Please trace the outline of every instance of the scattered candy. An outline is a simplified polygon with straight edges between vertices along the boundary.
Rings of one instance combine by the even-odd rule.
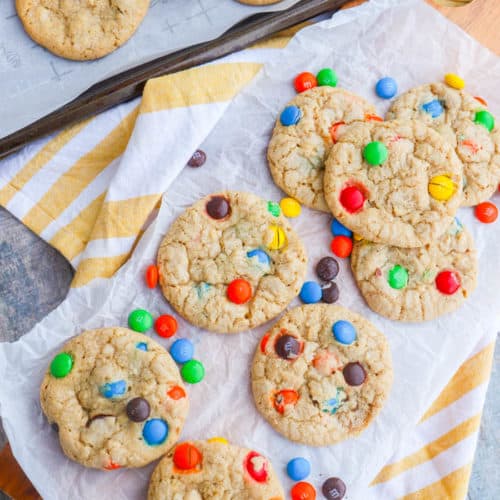
[[[349,257],[352,251],[353,243],[351,239],[345,236],[335,236],[331,242],[331,249],[334,254],[340,258],[345,258]]]
[[[323,483],[322,488],[322,492],[325,498],[329,500],[340,500],[345,497],[346,490],[346,486],[344,482],[340,478],[334,477],[330,477]]]
[[[280,226],[272,225],[268,228],[273,232],[273,237],[272,241],[268,245],[269,250],[278,250],[282,248],[286,245],[286,236],[284,231]]]
[[[260,482],[264,482],[267,480],[268,474],[269,465],[267,459],[255,451],[251,451],[247,456],[245,461],[245,465],[247,470],[249,474],[255,481]]]
[[[154,326],[155,330],[160,337],[166,338],[170,338],[176,333],[178,326],[176,319],[173,316],[165,314],[158,317],[155,322]]]
[[[183,338],[184,339],[179,339],[174,342],[173,343],[170,348],[170,354],[174,360],[176,362],[180,364],[186,363],[187,361],[191,360],[194,354],[194,347],[191,341]]]
[[[479,204],[475,208],[475,215],[478,220],[484,223],[491,223],[495,222],[498,216],[498,208],[493,203],[489,202],[484,202]]]
[[[322,288],[322,302],[329,304],[333,303],[337,301],[339,297],[339,289],[336,283],[332,282]]]
[[[71,355],[67,353],[63,352],[56,355],[53,359],[50,365],[50,374],[56,378],[63,378],[67,376],[72,370],[73,366],[73,359]]]
[[[267,206],[267,210],[275,217],[279,217],[281,213],[281,209],[279,204],[275,202],[272,201],[268,201]]]
[[[338,140],[338,136],[339,132],[338,130],[341,126],[346,125],[344,121],[334,123],[329,130],[332,141],[335,144]]]
[[[181,371],[181,376],[186,382],[190,384],[194,384],[198,383],[204,379],[205,373],[205,369],[203,365],[199,360],[191,359],[182,366]]]
[[[147,421],[143,428],[143,437],[147,444],[151,446],[160,445],[165,442],[168,436],[169,428],[167,422],[161,419],[156,418]]]
[[[423,103],[422,108],[426,113],[430,114],[432,118],[436,118],[443,114],[444,110],[442,103],[440,100],[435,99],[424,104]]]
[[[378,81],[376,85],[375,90],[378,96],[384,99],[390,99],[396,95],[398,89],[396,81],[390,77],[384,77]]]
[[[231,212],[230,203],[225,197],[221,196],[213,196],[206,204],[206,210],[208,215],[212,218],[216,220],[220,220],[226,218]]]
[[[129,419],[134,422],[142,422],[147,420],[150,414],[150,406],[148,402],[144,399],[140,397],[136,397],[128,402],[126,408],[126,413]]]
[[[487,107],[488,106],[487,101],[483,98],[479,96],[474,96],[474,100],[475,99],[483,105]]]
[[[251,299],[252,295],[252,289],[251,284],[247,281],[241,278],[233,280],[228,286],[227,291],[227,296],[230,301],[236,304],[243,304],[247,302]]]
[[[317,81],[315,75],[309,72],[302,72],[295,78],[294,83],[295,90],[299,93],[303,92],[317,86]]]
[[[327,86],[336,87],[337,85],[338,79],[337,75],[333,69],[329,68],[322,68],[316,76],[317,82],[319,86]]]
[[[128,320],[128,324],[131,329],[138,332],[143,333],[150,329],[153,325],[153,319],[151,314],[147,311],[143,309],[136,309],[129,314]]]
[[[206,154],[204,151],[200,150],[196,150],[190,159],[187,164],[188,166],[196,168],[202,166],[206,161]]]
[[[439,201],[447,201],[452,197],[455,192],[455,186],[453,180],[449,176],[445,175],[439,175],[431,178],[428,186],[428,190],[431,197]]]
[[[302,457],[295,457],[288,462],[287,467],[287,473],[290,478],[294,481],[300,481],[308,477],[311,471],[311,467],[310,462],[306,459]]]
[[[147,343],[143,342],[140,342],[136,344],[136,348],[143,351],[148,351],[148,347]]]
[[[483,126],[490,132],[492,131],[495,125],[495,120],[492,114],[489,112],[485,110],[479,110],[481,111],[477,111],[475,115],[474,122]]]
[[[207,441],[210,443],[218,443],[225,444],[225,445],[229,444],[228,440],[222,437],[217,436],[215,437],[209,438]]]
[[[353,386],[358,386],[362,384],[366,378],[366,373],[362,365],[358,362],[351,362],[346,365],[343,370],[343,375],[345,380],[348,385]]]
[[[146,282],[146,283],[149,288],[153,289],[157,286],[158,282],[159,272],[158,274],[158,269],[156,265],[151,265],[147,268],[145,276]]]
[[[290,218],[294,218],[299,216],[301,212],[301,206],[295,199],[287,197],[288,198],[283,198],[280,202],[280,206],[283,213],[286,217]]]
[[[299,297],[303,303],[307,304],[311,304],[319,302],[321,300],[322,292],[320,285],[318,283],[311,281],[306,281],[303,285],[299,294]]]
[[[266,352],[266,347],[269,340],[270,334],[271,333],[266,333],[262,338],[260,344],[260,349],[263,354],[267,353]]]
[[[184,470],[188,470],[192,469],[201,464],[202,460],[202,453],[193,445],[189,443],[182,443],[176,447],[173,456],[173,461],[175,466],[179,469]]]
[[[406,287],[408,283],[408,270],[400,265],[395,265],[389,270],[388,277],[388,282],[391,288],[396,289],[401,289]]]
[[[302,481],[295,484],[292,488],[290,493],[292,500],[316,500],[316,492],[314,488],[311,484],[307,482]]]
[[[259,263],[264,264],[268,266],[271,264],[271,260],[268,254],[264,251],[260,249],[255,249],[247,252],[247,257],[251,259],[255,257],[256,257]]]
[[[378,141],[374,141],[367,144],[363,151],[363,157],[367,163],[373,166],[378,166],[382,164],[387,160],[388,156],[388,150],[384,143]]]
[[[344,389],[341,387],[337,387],[335,397],[329,399],[325,401],[323,401],[321,407],[322,411],[329,413],[333,416],[347,399],[347,396]],[[338,368],[334,368],[335,372]],[[329,374],[333,373],[332,370]]]
[[[384,120],[383,118],[375,114],[372,114],[366,113],[364,119],[365,117],[365,121],[370,121],[383,122]]]
[[[298,392],[292,389],[284,389],[277,392],[274,398],[274,407],[279,414],[284,414],[286,407],[287,406],[296,404],[299,398]]]
[[[178,400],[183,398],[186,397],[186,393],[184,389],[182,387],[175,385],[177,386],[172,387],[167,393],[167,394],[170,398],[174,400]]]
[[[338,275],[339,269],[339,264],[334,258],[330,257],[324,257],[317,263],[316,268],[316,273],[319,278],[324,281],[330,281],[334,279]]]
[[[453,88],[460,90],[464,88],[465,87],[465,83],[463,79],[459,76],[455,74],[451,73],[447,73],[449,74],[445,74],[444,80],[447,85]]]
[[[438,290],[442,293],[446,295],[451,295],[455,293],[459,289],[461,285],[460,276],[456,271],[450,270],[446,270],[437,274],[435,281],[436,286]]]
[[[336,219],[333,219],[330,227],[332,235],[335,236],[346,236],[350,238],[351,238],[353,234],[351,230],[350,230],[342,224]]]
[[[282,112],[280,116],[280,121],[283,126],[289,126],[296,125],[300,120],[302,116],[301,110],[296,106],[291,105],[285,108]]]
[[[341,191],[340,196],[340,202],[347,212],[351,213],[355,213],[362,209],[363,205],[365,201],[365,196],[363,192],[356,186],[348,186]]]
[[[112,399],[122,395],[126,393],[127,389],[127,384],[125,380],[118,380],[118,381],[106,383],[99,387],[99,391],[104,398]]]
[[[480,146],[476,143],[471,140],[463,140],[460,144],[470,149],[472,153],[473,154],[477,154],[482,147]]]
[[[302,344],[294,337],[290,335],[285,334],[280,336],[277,340],[275,344],[275,351],[277,355],[283,359],[288,360],[293,360],[297,358],[301,352],[302,348]]]
[[[352,344],[356,340],[357,336],[356,330],[352,323],[348,321],[344,320],[339,320],[333,324],[332,329],[333,335],[336,341],[343,344],[348,345]]]
[[[120,465],[113,462],[114,461],[109,461],[111,462],[106,466],[105,465],[104,469],[109,471],[114,470],[120,469],[121,467]]]

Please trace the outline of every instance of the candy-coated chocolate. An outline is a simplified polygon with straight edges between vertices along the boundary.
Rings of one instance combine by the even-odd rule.
[[[109,471],[114,470],[120,469],[121,467],[120,465],[115,463],[112,461],[110,461],[109,464],[104,467],[104,469]]]
[[[188,162],[187,165],[194,168],[197,168],[203,165],[206,161],[206,153],[203,151],[198,149],[194,152],[192,156]]]
[[[143,309],[136,309],[129,314],[128,320],[128,324],[131,329],[138,332],[143,333],[150,329],[153,325],[153,319],[151,314],[147,311]]]
[[[282,248],[286,245],[287,240],[286,239],[286,235],[284,231],[281,227],[274,225],[268,226],[272,232],[273,236],[272,241],[268,245],[269,250],[278,250]]]
[[[226,218],[231,213],[231,209],[229,201],[225,197],[221,196],[212,196],[206,204],[206,209],[207,213],[212,219],[219,220]]]
[[[268,211],[275,217],[279,217],[281,213],[281,209],[279,204],[275,202],[271,201],[268,201],[267,206]]]
[[[435,283],[438,290],[442,293],[446,295],[451,295],[457,292],[461,285],[460,275],[456,271],[452,270],[445,270],[438,273],[435,279]]]
[[[245,466],[248,473],[256,482],[262,483],[266,481],[268,477],[269,464],[266,458],[254,451],[250,451],[245,460]]]
[[[455,74],[451,73],[446,73],[444,79],[445,83],[449,86],[456,89],[460,90],[464,88],[465,86],[465,81],[459,76]]]
[[[338,78],[336,73],[333,69],[329,68],[322,68],[316,76],[317,82],[319,86],[327,86],[336,87],[338,82]]]
[[[355,213],[362,209],[363,205],[365,201],[365,196],[361,189],[356,186],[348,186],[341,191],[340,196],[340,201],[345,210],[350,213]]]
[[[340,258],[345,258],[349,257],[352,251],[353,243],[351,239],[345,236],[335,236],[332,240],[330,246],[333,253]]]
[[[228,285],[227,292],[227,298],[232,302],[236,304],[243,304],[247,302],[251,299],[252,295],[252,289],[251,285],[247,280],[239,278],[234,280]]]
[[[288,462],[287,467],[287,473],[290,478],[294,481],[300,481],[308,477],[311,471],[311,466],[309,461],[303,457],[295,457]]]
[[[303,72],[295,77],[294,84],[295,90],[299,93],[303,92],[317,86],[317,80],[314,74],[307,72]]]
[[[190,443],[185,442],[178,445],[175,450],[173,456],[173,460],[175,467],[181,470],[189,470],[193,469],[202,463],[202,454],[199,449]]]
[[[339,290],[338,285],[334,282],[332,282],[327,285],[323,287],[322,288],[322,302],[329,304],[331,304],[337,301],[339,297]]]
[[[487,107],[488,105],[487,101],[483,98],[479,96],[474,96],[474,100],[475,99],[482,104],[482,105]]]
[[[247,252],[247,256],[249,259],[256,258],[259,263],[265,265],[270,266],[271,262],[271,260],[268,254],[264,251],[260,249],[255,249]]]
[[[297,358],[300,354],[302,349],[302,345],[296,337],[286,334],[282,334],[276,341],[275,346],[275,351],[277,355],[283,359],[289,360],[293,360]]]
[[[178,327],[177,320],[171,315],[166,314],[158,317],[155,322],[154,327],[156,332],[160,337],[167,338],[172,337],[176,332]]]
[[[316,273],[319,278],[324,281],[330,281],[334,279],[338,275],[339,269],[339,264],[334,258],[330,257],[324,257],[316,264]]]
[[[388,282],[391,288],[396,289],[401,289],[406,287],[408,283],[408,270],[400,265],[395,265],[389,270],[388,275]]]
[[[142,422],[148,419],[150,414],[150,406],[146,399],[140,397],[136,397],[131,400],[127,403],[126,409],[126,413],[129,419],[134,422]]]
[[[285,108],[282,112],[280,116],[280,121],[283,126],[292,126],[297,124],[300,120],[302,116],[301,109],[296,106],[292,105]]]
[[[366,373],[362,365],[358,362],[350,362],[344,367],[343,371],[343,375],[345,380],[348,385],[353,386],[358,386],[364,383],[366,379]]]
[[[379,122],[383,122],[384,120],[383,118],[375,114],[372,114],[366,113],[364,117],[365,121],[372,121]]]
[[[301,212],[301,205],[294,199],[289,197],[285,197],[280,202],[280,206],[283,213],[286,217],[290,218],[294,218],[299,216]]]
[[[188,361],[193,358],[194,352],[194,347],[192,343],[189,339],[181,338],[174,341],[170,348],[170,354],[174,360],[176,362],[180,364],[186,363]]]
[[[117,380],[119,381],[110,382],[106,383],[99,387],[99,391],[104,398],[112,399],[121,396],[126,393],[127,389],[127,384],[125,380]]]
[[[489,202],[484,202],[479,204],[475,208],[475,215],[478,220],[484,223],[491,223],[495,222],[498,217],[498,208],[493,203]]]
[[[294,405],[298,402],[299,396],[298,392],[292,389],[283,389],[276,393],[274,397],[274,401],[273,403],[274,407],[279,414],[284,414],[287,406]]]
[[[444,111],[444,109],[443,105],[441,101],[437,99],[435,99],[421,105],[422,109],[427,113],[433,118],[436,118],[442,115]]]
[[[385,77],[377,81],[375,88],[376,94],[380,97],[384,99],[390,99],[396,95],[398,89],[396,80],[390,77]]]
[[[266,333],[262,338],[260,344],[260,348],[261,352],[265,354],[268,341],[269,341],[270,333]]]
[[[307,482],[302,481],[295,484],[292,488],[290,492],[291,496],[291,500],[316,500],[316,490],[311,484]]]
[[[136,348],[143,351],[148,351],[148,347],[147,343],[143,342],[140,342],[136,344]]]
[[[369,164],[373,166],[378,166],[383,164],[387,160],[388,156],[388,150],[384,143],[378,141],[374,141],[369,143],[364,147],[363,154],[365,161]]]
[[[339,320],[333,324],[332,328],[332,332],[334,337],[337,342],[347,345],[352,344],[356,340],[357,336],[356,330],[354,326],[351,322],[344,320]]]
[[[346,236],[350,238],[352,237],[353,234],[354,233],[342,224],[336,219],[333,219],[330,226],[331,232],[333,236]]]
[[[322,293],[321,286],[317,283],[313,281],[308,281],[303,284],[300,292],[299,297],[303,303],[308,304],[318,303],[321,299]]]
[[[153,446],[160,445],[164,443],[168,437],[169,429],[167,422],[161,419],[156,418],[147,421],[143,428],[143,437],[145,441],[148,445]]]
[[[56,378],[63,378],[67,376],[72,371],[73,365],[73,360],[72,356],[68,353],[63,352],[56,355],[53,359],[50,365],[50,374]]]
[[[495,120],[492,114],[489,112],[485,110],[479,110],[481,111],[477,111],[475,115],[474,122],[483,126],[490,132],[494,129],[495,124]]]
[[[453,181],[449,176],[445,175],[439,175],[431,178],[428,185],[428,190],[431,197],[438,201],[446,201],[450,199],[454,194],[456,190],[455,185]]]
[[[322,492],[324,496],[327,500],[341,500],[344,498],[346,491],[346,486],[344,482],[340,478],[334,477],[330,477],[323,483],[322,488]]]
[[[207,441],[211,443],[218,443],[225,444],[225,445],[229,444],[228,440],[222,437],[217,436],[215,437],[209,438]]]
[[[339,128],[346,124],[345,123],[344,121],[340,121],[335,123],[331,126],[329,130],[331,138],[334,144],[338,141],[338,138]]]
[[[199,360],[191,359],[184,364],[181,369],[181,375],[184,381],[190,384],[194,384],[198,383],[204,379],[205,373],[205,369],[203,365]]]
[[[146,283],[149,288],[153,289],[157,286],[158,282],[159,275],[158,273],[158,269],[156,265],[151,265],[147,268],[145,276],[146,282]]]
[[[186,393],[184,389],[181,387],[176,385],[171,388],[167,393],[167,394],[170,398],[174,400],[178,400],[183,398],[186,397]]]

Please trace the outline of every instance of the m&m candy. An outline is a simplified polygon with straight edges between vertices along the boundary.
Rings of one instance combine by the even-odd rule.
[[[352,251],[353,243],[351,239],[345,236],[335,236],[331,242],[331,249],[334,254],[340,258],[344,258],[349,257]]]
[[[204,379],[205,373],[205,369],[203,365],[199,360],[191,359],[182,366],[181,371],[181,376],[186,382],[190,384],[194,384],[198,383]]]
[[[153,325],[153,319],[151,314],[147,311],[143,309],[136,309],[129,314],[128,320],[128,324],[131,329],[138,332],[143,333],[150,329]]]
[[[236,304],[243,304],[249,301],[252,296],[252,289],[251,285],[247,280],[241,279],[235,279],[228,285],[227,292],[227,296],[230,301]]]
[[[147,352],[148,350],[148,344],[144,342],[140,342],[136,344],[136,348],[143,351]]]
[[[315,75],[309,72],[302,72],[295,78],[294,83],[295,90],[299,93],[303,92],[317,86],[317,81]]]
[[[274,403],[274,407],[277,412],[281,414],[284,414],[287,406],[291,405],[295,405],[299,400],[299,396],[298,392],[292,389],[284,389],[279,391],[275,394]]]
[[[446,270],[437,274],[435,281],[436,286],[438,290],[442,293],[446,295],[451,295],[455,293],[459,289],[461,285],[460,278],[459,274],[455,271],[451,270]]]
[[[174,400],[178,400],[183,398],[186,397],[186,393],[184,389],[178,385],[174,385],[167,393],[167,394],[170,398]]]
[[[352,231],[347,228],[336,219],[333,219],[330,227],[332,235],[335,236],[340,236],[338,235],[346,236],[350,238],[352,237],[353,233]]]
[[[221,220],[227,218],[231,213],[231,208],[229,200],[222,196],[212,196],[205,206],[207,213],[212,219],[217,220]]]
[[[245,466],[247,470],[249,475],[257,482],[262,483],[266,481],[268,476],[269,464],[266,458],[254,451],[251,451],[247,456],[245,460]]]
[[[436,118],[443,114],[444,110],[442,103],[440,100],[435,99],[421,105],[423,111],[430,115],[432,118]]]
[[[178,445],[175,450],[173,456],[173,460],[175,467],[181,470],[188,470],[193,469],[202,462],[202,453],[195,446],[190,443],[186,442]]]
[[[346,486],[344,482],[340,478],[334,477],[330,477],[323,483],[322,488],[322,492],[324,496],[327,500],[341,500],[344,498],[346,491]]]
[[[284,231],[281,227],[272,224],[269,228],[272,234],[272,238],[271,242],[267,245],[270,250],[278,250],[282,248],[286,245],[287,241],[286,239],[286,235]]]
[[[400,265],[395,265],[389,270],[388,277],[388,282],[391,288],[396,289],[401,289],[406,287],[408,283],[408,270]]]
[[[351,362],[344,366],[343,371],[343,375],[345,380],[348,385],[353,386],[358,386],[362,384],[366,379],[366,373],[362,365],[358,362]]]
[[[373,141],[366,145],[363,151],[363,157],[367,163],[373,166],[377,166],[383,164],[387,160],[388,156],[388,150],[386,146],[381,142],[377,141]]]
[[[452,73],[447,73],[449,74],[445,74],[444,80],[447,85],[453,88],[460,90],[464,88],[465,86],[465,82],[461,77],[457,75]]]
[[[295,457],[288,462],[287,467],[287,473],[290,478],[294,481],[300,481],[308,477],[311,471],[311,467],[310,462],[306,459],[302,457]]]
[[[498,208],[493,203],[489,202],[484,202],[479,204],[475,208],[475,215],[478,220],[484,223],[490,223],[495,222],[498,216]]]
[[[398,89],[397,85],[396,80],[390,77],[384,77],[378,81],[375,87],[376,94],[380,97],[384,99],[390,99],[396,95]]]
[[[335,282],[331,282],[327,284],[328,285],[322,287],[322,302],[330,304],[336,302],[339,298],[339,294],[340,294],[338,286]]]
[[[136,422],[142,422],[148,419],[150,412],[150,406],[146,399],[139,397],[137,397],[132,399],[127,403],[126,408],[126,412],[127,416],[131,421]]]
[[[255,250],[248,251],[246,255],[250,259],[256,258],[259,263],[262,264],[269,266],[271,264],[271,260],[268,254],[264,251],[260,249],[253,249]]]
[[[311,484],[307,482],[302,481],[295,484],[292,488],[290,492],[292,500],[316,500],[316,493],[315,489]]]
[[[346,211],[350,213],[355,213],[362,209],[363,205],[365,201],[365,196],[359,187],[355,186],[348,186],[341,191],[340,196],[340,202]]]
[[[145,441],[148,445],[153,446],[160,445],[164,443],[168,437],[169,429],[167,422],[161,419],[156,418],[147,421],[143,428],[143,437]]]
[[[267,204],[267,208],[268,212],[272,214],[275,217],[279,217],[281,213],[281,209],[279,204],[275,202],[271,201],[268,201]]]
[[[176,332],[178,327],[176,319],[170,315],[166,314],[158,317],[155,322],[154,326],[155,330],[160,337],[167,338],[172,337]]]
[[[329,68],[322,68],[316,76],[318,86],[327,86],[336,87],[338,79],[337,75],[333,69]]]
[[[303,285],[299,294],[301,301],[306,304],[311,304],[316,303],[320,301],[322,296],[322,290],[319,284],[313,281],[306,281]]]
[[[126,393],[127,389],[127,384],[125,380],[117,380],[119,381],[110,382],[106,383],[99,387],[99,391],[104,398],[113,399],[120,396]]]
[[[431,197],[438,201],[446,201],[450,199],[456,191],[455,186],[453,180],[449,176],[445,175],[439,175],[431,178],[428,185],[428,190]]]
[[[286,217],[290,218],[294,218],[299,216],[301,212],[301,206],[295,199],[287,197],[288,198],[283,198],[280,202],[280,206],[283,213]]]
[[[149,288],[153,289],[157,286],[158,282],[159,272],[158,274],[158,269],[156,265],[151,265],[147,268],[145,276],[146,280],[146,283]]]
[[[483,126],[490,132],[492,131],[495,125],[495,120],[492,114],[485,110],[479,110],[481,111],[477,111],[475,115],[474,122]]]
[[[339,269],[339,264],[334,258],[330,257],[324,257],[316,264],[316,273],[319,278],[324,281],[330,281],[334,279],[338,275]]]
[[[300,120],[302,116],[301,109],[296,106],[291,105],[285,108],[282,112],[280,116],[280,121],[283,126],[292,126],[297,124]]]
[[[283,334],[277,340],[275,344],[275,351],[277,355],[283,359],[289,360],[293,360],[297,358],[300,354],[303,346],[298,339],[291,335]],[[262,351],[265,352],[265,349]]]
[[[56,378],[63,378],[67,376],[72,370],[73,366],[73,360],[72,356],[68,353],[63,352],[56,355],[52,361],[50,365],[50,374]]]
[[[180,364],[186,363],[188,361],[193,358],[194,352],[194,347],[191,341],[187,339],[178,339],[171,345],[170,350],[170,354],[175,361]]]
[[[344,320],[338,320],[333,324],[332,328],[332,332],[334,337],[336,341],[342,344],[349,345],[353,343],[357,337],[356,329],[351,322]]]
[[[225,445],[229,444],[228,440],[222,437],[217,436],[215,437],[209,438],[207,441],[210,443],[216,443],[225,444]]]
[[[197,168],[203,165],[206,161],[207,157],[205,152],[199,149],[194,152],[192,156],[188,162],[187,165],[193,168]]]

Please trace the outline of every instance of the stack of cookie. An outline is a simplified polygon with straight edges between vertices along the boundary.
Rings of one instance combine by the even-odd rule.
[[[429,320],[458,308],[476,287],[477,257],[471,235],[454,215],[460,206],[470,206],[485,201],[496,191],[500,178],[500,132],[483,99],[473,97],[461,89],[438,83],[415,88],[396,99],[388,112],[386,122],[376,115],[374,107],[360,97],[344,90],[326,86],[310,88],[301,93],[286,106],[276,124],[268,149],[269,166],[276,184],[287,193],[309,207],[328,212],[357,235],[352,254],[351,266],[357,283],[369,306],[379,314],[394,320],[413,321]]]

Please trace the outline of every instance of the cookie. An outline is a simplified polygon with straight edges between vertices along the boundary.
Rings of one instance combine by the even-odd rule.
[[[371,423],[382,407],[389,393],[392,383],[392,363],[387,339],[369,321],[357,314],[337,305],[316,304],[298,307],[290,310],[265,334],[256,350],[251,371],[252,387],[257,409],[275,429],[290,440],[313,446],[327,446],[359,434]]]
[[[168,451],[177,440],[183,426],[188,410],[188,399],[177,366],[163,347],[144,335],[119,327],[87,331],[67,342],[53,360],[42,382],[40,393],[41,408],[54,428],[58,430],[60,443],[65,454],[70,458],[88,467],[108,470],[123,467],[141,467],[155,460]]]
[[[278,315],[298,293],[305,275],[307,259],[303,245],[281,212],[278,204],[266,201],[250,193],[228,191],[207,196],[186,210],[171,226],[158,251],[158,265],[161,287],[166,298],[179,314],[198,327],[221,333],[233,333],[253,328]]]
[[[351,258],[351,267],[358,286],[369,307],[379,314],[393,320],[408,321],[421,321],[430,320],[457,309],[471,294],[477,285],[478,264],[477,255],[472,237],[456,218],[449,228],[436,242],[417,249],[407,249],[364,241],[355,242]]]
[[[267,154],[270,171],[275,183],[285,192],[308,207],[327,212],[329,211],[323,192],[324,161],[335,141],[339,139],[348,127],[346,125],[359,120],[377,120],[375,107],[362,98],[343,89],[326,86],[319,86],[301,93],[289,102],[276,123],[269,145]]]
[[[125,43],[134,33],[142,21],[147,12],[150,0],[86,0],[57,2],[53,0],[16,0],[16,7],[18,15],[28,35],[36,42],[55,54],[62,57],[75,60],[88,60],[103,57]]]
[[[178,445],[164,457],[153,472],[149,485],[148,500],[209,500],[213,499],[236,500],[285,500],[283,489],[268,459],[255,451],[229,444],[223,438],[214,438],[207,441],[184,442]]]
[[[371,241],[404,247],[418,247],[433,242],[443,234],[450,225],[461,201],[462,165],[452,147],[441,135],[419,120],[353,124],[332,149],[326,163],[324,186],[326,199],[333,214],[343,224],[363,238]]]
[[[478,113],[481,122],[481,115],[487,108],[483,99],[474,97],[463,90],[457,90],[442,83],[424,85],[414,88],[398,97],[393,103],[387,114],[387,119],[420,119],[440,133],[451,143],[464,167],[463,199],[462,206],[469,206],[475,205],[490,198],[497,188],[500,178],[500,128],[493,126],[491,132],[486,126],[475,122]]]

